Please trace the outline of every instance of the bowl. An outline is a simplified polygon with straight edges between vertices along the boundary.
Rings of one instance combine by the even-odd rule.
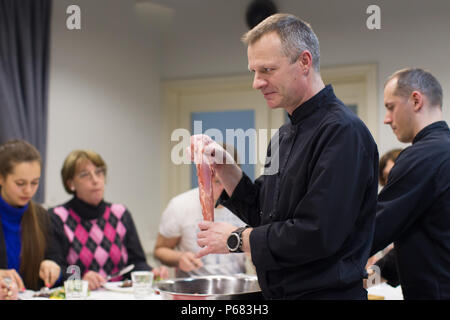
[[[219,275],[212,275],[210,276],[196,276],[188,278],[179,278],[160,281],[156,283],[154,288],[156,292],[160,294],[163,299],[172,300],[262,300],[263,298],[256,276],[242,275],[225,276]]]

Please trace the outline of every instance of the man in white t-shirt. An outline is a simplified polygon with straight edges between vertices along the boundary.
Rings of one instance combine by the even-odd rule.
[[[159,232],[154,251],[154,256],[164,264],[168,266],[176,267],[176,277],[186,277],[204,275],[228,275],[240,273],[245,273],[245,253],[238,253],[230,255],[218,254],[212,254],[199,259],[194,256],[200,249],[197,243],[197,234],[199,231],[198,223],[203,220],[198,188],[194,188],[171,199],[162,216],[159,228]],[[214,209],[214,221],[227,222],[238,227],[245,226],[245,223],[235,216],[233,213],[223,206],[220,206]],[[218,179],[213,178],[214,201],[217,201],[223,189]]]

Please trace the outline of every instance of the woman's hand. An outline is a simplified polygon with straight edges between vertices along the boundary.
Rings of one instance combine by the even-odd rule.
[[[82,280],[84,280],[88,281],[90,290],[95,290],[101,287],[106,281],[105,277],[94,271],[89,271],[83,276]]]
[[[18,288],[15,282],[11,278],[7,277],[3,278],[0,278],[0,300],[17,300],[18,298]]]
[[[49,288],[53,286],[58,279],[60,275],[61,270],[60,266],[53,261],[51,260],[43,260],[40,265],[39,276],[44,282],[45,286]]]
[[[164,266],[159,266],[161,267],[153,268],[152,271],[153,273],[155,278],[158,277],[160,277],[162,279],[167,279],[169,275],[169,273],[168,268]]]
[[[0,279],[3,278],[9,278],[14,282],[16,286],[20,291],[24,291],[25,289],[22,279],[15,269],[7,269],[9,270],[4,269],[0,269]]]

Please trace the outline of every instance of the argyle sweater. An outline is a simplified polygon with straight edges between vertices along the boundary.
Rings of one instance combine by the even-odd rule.
[[[152,270],[146,262],[145,256],[132,217],[128,210],[122,204],[113,204],[102,201],[96,208],[75,197],[65,204],[49,210],[53,227],[55,252],[58,253],[52,258],[62,267],[64,280],[70,276],[66,271],[68,266],[77,265],[80,269],[82,277],[87,271],[95,271],[105,277],[119,271],[129,264],[135,264],[135,270]],[[111,280],[121,280],[120,276]]]

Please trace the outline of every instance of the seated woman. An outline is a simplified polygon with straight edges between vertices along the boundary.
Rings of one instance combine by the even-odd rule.
[[[40,154],[37,149],[27,142],[22,140],[10,140],[0,146],[0,279],[10,279],[22,292],[25,288],[37,290],[44,285],[48,287],[53,286],[60,276],[60,268],[55,262],[48,259],[51,254],[50,224],[46,210],[31,200],[38,189],[42,166]]]
[[[388,179],[389,174],[392,168],[393,167],[398,156],[403,149],[394,149],[387,152],[380,158],[379,165],[379,184],[383,187],[387,185]]]
[[[208,255],[199,260],[195,255],[200,249],[197,243],[198,223],[203,220],[202,211],[199,196],[199,189],[195,188],[179,195],[171,199],[167,207],[163,212],[159,228],[159,232],[155,246],[154,252],[154,256],[164,264],[175,268],[176,277],[186,277],[198,275],[218,275],[223,274],[228,275],[246,272],[245,253],[238,253],[226,255],[222,254],[214,254]],[[214,221],[228,222],[236,226],[236,228],[244,226],[246,224],[242,221],[226,208],[222,206],[218,206],[214,211]],[[224,188],[217,178],[213,178],[213,185],[214,201],[217,201]],[[238,164],[236,150],[230,146],[223,145],[234,157]]]
[[[152,269],[148,264],[131,215],[124,205],[110,203],[103,200],[105,188],[105,181],[107,170],[106,164],[100,155],[90,150],[74,150],[66,158],[61,171],[63,186],[68,193],[73,195],[72,199],[63,205],[50,209],[58,248],[56,260],[65,270],[70,265],[75,265],[79,267],[83,279],[88,281],[90,290],[98,289],[106,280],[107,276],[112,275],[130,264],[136,265],[133,271],[140,270],[152,270],[155,275],[164,278],[169,274],[167,268]],[[110,280],[121,280],[121,276]],[[70,275],[64,274],[65,279]]]

